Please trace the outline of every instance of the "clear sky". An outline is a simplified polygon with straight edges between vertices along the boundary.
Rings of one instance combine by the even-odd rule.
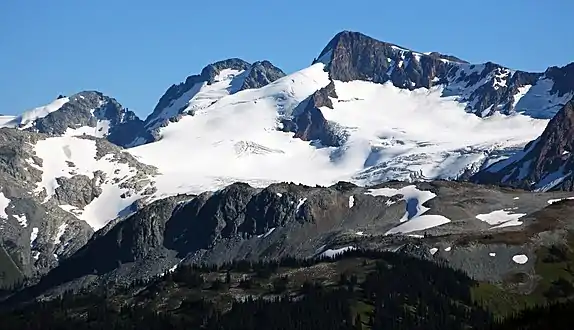
[[[572,29],[573,0],[418,0],[396,1],[368,0],[363,1],[321,0],[258,1],[250,0],[172,0],[168,1],[134,0],[0,0],[0,113],[13,114],[51,102],[60,94],[69,95],[82,90],[98,90],[113,97],[143,117],[150,113],[161,95],[170,85],[181,82],[189,75],[197,73],[208,63],[236,56],[249,61],[267,59],[288,73],[308,66],[337,31],[346,30],[359,31],[376,38],[420,51],[436,51],[457,56],[471,62],[493,61],[517,69],[542,71],[550,65],[564,65],[574,60],[574,39]]]

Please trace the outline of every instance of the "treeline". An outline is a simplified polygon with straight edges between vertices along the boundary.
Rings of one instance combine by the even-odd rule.
[[[568,302],[554,303],[546,306],[542,306],[526,309],[514,315],[507,318],[500,324],[493,328],[496,330],[567,330],[574,329],[574,301],[566,301]]]
[[[555,324],[572,325],[573,303],[525,311],[500,324],[495,321],[490,312],[473,302],[470,291],[476,283],[462,272],[428,261],[388,252],[354,250],[335,257],[316,260],[288,258],[277,261],[263,262],[240,261],[220,266],[182,265],[175,270],[146,283],[138,282],[122,289],[122,293],[104,293],[66,294],[52,301],[35,303],[13,310],[0,312],[0,330],[23,329],[61,330],[96,329],[117,330],[124,329],[152,330],[159,329],[216,329],[243,330],[247,329],[284,330],[310,329],[315,330],[403,329],[414,330],[497,329],[566,329]],[[321,262],[336,262],[348,258],[363,258],[361,276],[340,274],[336,284],[326,284],[319,281],[305,282],[295,287],[287,285],[292,281],[281,269],[309,267]],[[182,301],[177,308],[169,310],[157,310],[144,300],[129,304],[118,303],[130,289],[145,286],[145,291],[137,290],[140,298],[145,297],[141,292],[148,292],[153,298],[160,294],[174,294]],[[210,299],[219,294],[228,294],[233,282],[233,290],[247,289],[256,282],[266,279],[271,283],[271,291],[257,297],[245,295],[224,310]],[[193,289],[176,292],[153,290],[162,286]],[[222,275],[208,281],[208,273]],[[194,292],[186,297],[181,292]]]

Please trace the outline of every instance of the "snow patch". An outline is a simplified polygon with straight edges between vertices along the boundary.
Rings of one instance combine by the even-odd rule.
[[[39,230],[37,227],[33,227],[31,232],[30,239],[30,245],[32,248],[37,238]]]
[[[276,228],[274,227],[272,228],[270,228],[265,234],[257,235],[258,238],[265,238],[269,236]]]
[[[520,264],[524,264],[528,262],[528,257],[526,255],[522,254],[520,255],[516,255],[512,257],[512,259],[515,263]]]
[[[566,197],[568,198],[555,199],[551,199],[546,202],[549,204],[551,204],[565,200],[574,200],[574,197]]]
[[[387,188],[370,189],[365,194],[376,196],[392,197],[398,195],[402,195],[401,201],[402,200],[406,202],[406,211],[404,215],[399,222],[403,222],[419,216],[430,209],[422,205],[437,195],[429,191],[424,191],[417,189],[415,185],[410,185],[399,189]]]
[[[28,224],[27,218],[25,214],[20,214],[22,215],[13,215],[17,220],[20,226],[23,226],[21,227],[25,228],[29,225]]]
[[[0,218],[6,219],[8,218],[8,214],[6,213],[6,209],[7,209],[11,201],[10,199],[6,198],[2,191],[1,193],[0,191]]]
[[[356,250],[357,249],[353,246],[348,246],[338,249],[329,249],[321,253],[320,257],[334,258],[335,257],[338,255],[348,251]]]
[[[54,237],[54,244],[59,244],[62,236],[63,236],[68,225],[67,223],[63,223],[58,227],[58,231],[57,231],[55,236]]]
[[[301,198],[301,200],[300,198],[296,207],[296,212],[299,212],[301,208],[304,204],[306,202],[307,198]]]
[[[350,195],[352,196],[349,196],[348,205],[349,208],[352,208],[354,206],[354,202],[355,202],[354,196]]]
[[[438,252],[439,249],[437,248],[432,248],[428,251],[432,254],[430,255],[433,255]]]
[[[499,228],[511,226],[518,226],[523,224],[519,219],[527,214],[520,213],[512,213],[507,210],[497,210],[486,214],[477,214],[476,218],[487,223],[495,228]]]
[[[371,189],[365,193],[370,195],[392,197],[398,195],[402,195],[401,200],[406,201],[406,212],[399,221],[401,224],[387,231],[385,235],[401,233],[405,234],[410,232],[428,229],[450,222],[449,218],[439,215],[423,215],[430,209],[422,205],[437,195],[429,191],[424,191],[417,189],[415,185],[410,185],[400,189],[386,188]]]
[[[497,254],[492,252],[490,253],[489,254],[490,257],[495,257],[496,255]]]

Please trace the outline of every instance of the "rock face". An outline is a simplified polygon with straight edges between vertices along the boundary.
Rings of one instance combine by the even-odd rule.
[[[397,87],[406,89],[429,88],[440,85],[444,86],[444,96],[455,96],[462,102],[467,102],[467,110],[483,118],[497,112],[511,114],[516,108],[515,97],[521,88],[534,85],[545,74],[511,70],[491,62],[480,64],[471,64],[452,56],[447,56],[436,53],[420,53],[395,45],[379,41],[357,32],[344,31],[336,35],[323,50],[316,61],[326,63],[331,79],[347,82],[355,80],[371,81],[377,83],[391,83]],[[553,76],[551,70],[546,74],[551,80]]]
[[[574,149],[574,101],[569,101],[549,123],[547,127],[540,137],[527,145],[523,151],[510,158],[494,164],[473,176],[470,180],[480,183],[500,184],[540,191],[555,190],[563,190],[570,191],[574,190],[574,179],[572,175],[574,168],[574,158],[571,153]]]
[[[332,82],[325,87],[318,90],[301,103],[294,111],[293,115],[287,118],[282,118],[282,130],[295,133],[294,137],[307,141],[319,141],[322,145],[336,147],[343,145],[347,137],[346,133],[338,127],[336,123],[326,120],[319,108],[326,107],[333,109],[331,98],[337,98],[334,82]]]

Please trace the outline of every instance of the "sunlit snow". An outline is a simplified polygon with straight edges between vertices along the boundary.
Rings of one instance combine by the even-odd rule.
[[[69,102],[69,98],[61,98],[54,101],[47,105],[36,108],[26,111],[20,115],[8,121],[1,123],[3,127],[11,127],[28,128],[32,124],[38,119],[43,118],[47,116],[51,113],[58,110],[65,104]]]
[[[6,213],[6,209],[9,205],[11,201],[10,199],[6,198],[4,194],[1,191],[0,194],[0,218],[8,219],[8,214]]]
[[[525,213],[512,213],[507,210],[497,210],[486,214],[480,214],[476,215],[476,218],[487,223],[495,228],[499,228],[511,226],[517,226],[522,225],[522,221],[519,221],[520,218],[526,215]]]
[[[512,257],[512,259],[515,263],[519,264],[523,264],[527,263],[528,259],[528,257],[526,255],[522,254],[520,255],[516,255]]]
[[[321,257],[333,258],[340,254],[345,253],[343,252],[351,251],[357,249],[353,246],[348,246],[346,247],[345,247],[337,249],[329,249],[321,253]]]

